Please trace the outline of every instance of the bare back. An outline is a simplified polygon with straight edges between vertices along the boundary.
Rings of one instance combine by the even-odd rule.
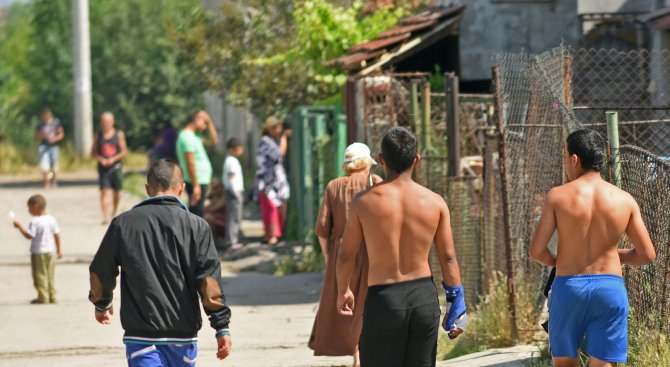
[[[610,274],[621,275],[621,265],[618,252],[618,242],[627,229],[636,205],[634,200],[628,193],[601,179],[588,179],[580,177],[576,180],[554,189],[550,194],[554,210],[558,232],[558,246],[556,263],[558,275],[592,274]]]
[[[367,247],[370,266],[369,265],[368,285],[387,284],[411,280],[432,275],[428,260],[429,252],[439,226],[441,216],[446,207],[444,201],[440,196],[410,180],[395,180],[377,185],[358,196],[355,210],[361,225],[363,237]]]

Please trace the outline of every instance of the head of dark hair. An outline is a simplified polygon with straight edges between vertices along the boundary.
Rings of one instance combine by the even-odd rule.
[[[46,199],[41,195],[37,194],[30,197],[27,202],[28,206],[32,206],[34,205],[38,206],[41,210],[46,208]]]
[[[147,174],[147,182],[148,186],[157,191],[161,191],[162,192],[171,189],[175,190],[179,189],[183,181],[181,169],[177,163],[173,161],[165,159],[160,159],[151,164]]]
[[[571,133],[566,140],[567,150],[570,155],[575,154],[580,160],[582,168],[586,170],[600,171],[601,168],[605,160],[605,143],[601,134],[593,130],[587,129],[580,129]]]
[[[202,110],[200,109],[192,111],[189,115],[188,120],[189,121],[186,121],[185,125],[188,125],[194,122]]]
[[[41,112],[44,113],[52,113],[52,111],[50,107],[46,106],[44,107],[43,107]]]
[[[386,132],[382,139],[381,146],[382,155],[385,163],[389,168],[398,173],[402,173],[411,167],[417,154],[418,144],[417,139],[413,132],[403,127],[395,127]]]
[[[240,139],[236,137],[232,137],[227,141],[226,146],[228,150],[238,147],[242,146],[242,143]]]

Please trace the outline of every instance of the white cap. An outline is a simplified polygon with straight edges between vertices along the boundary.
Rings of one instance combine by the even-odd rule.
[[[368,157],[372,160],[373,164],[378,164],[370,155],[370,150],[367,145],[361,143],[355,142],[347,147],[344,153],[344,163],[349,163],[362,158]]]

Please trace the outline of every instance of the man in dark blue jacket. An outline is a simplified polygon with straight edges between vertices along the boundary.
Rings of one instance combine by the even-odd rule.
[[[113,313],[112,296],[120,266],[121,280],[121,319],[129,366],[193,366],[197,352],[197,333],[202,325],[198,297],[202,300],[203,307],[216,334],[218,345],[217,357],[222,360],[230,354],[232,345],[229,327],[231,312],[223,296],[220,264],[209,225],[201,218],[189,212],[179,198],[185,186],[180,168],[175,162],[159,160],[152,164],[148,172],[146,190],[150,197],[113,220],[89,268],[91,288],[88,299],[95,305],[95,319],[102,324],[110,324]]]

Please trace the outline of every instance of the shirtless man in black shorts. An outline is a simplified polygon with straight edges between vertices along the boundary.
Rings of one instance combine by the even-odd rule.
[[[368,289],[360,341],[361,365],[368,367],[382,366],[386,367],[401,366],[414,367],[435,366],[440,312],[437,294],[428,260],[431,246],[434,242],[443,277],[449,308],[442,325],[452,339],[462,333],[466,322],[463,289],[452,236],[449,210],[443,198],[413,181],[412,172],[419,162],[416,136],[407,129],[398,127],[388,131],[382,141],[379,161],[385,172],[385,181],[359,194],[352,202],[348,221],[340,249],[336,268],[338,288],[337,310],[340,314],[351,315],[354,308],[364,306],[355,304],[354,296],[348,286],[357,252],[365,240],[369,260]]]

